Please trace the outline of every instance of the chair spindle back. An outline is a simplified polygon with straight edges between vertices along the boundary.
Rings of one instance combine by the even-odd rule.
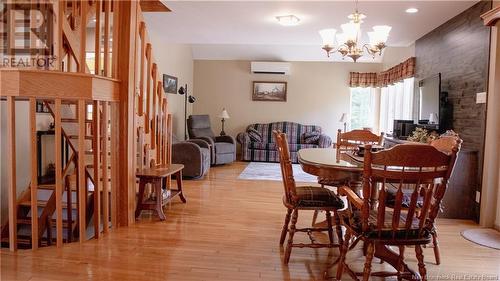
[[[289,147],[286,134],[279,131],[272,131],[277,145],[277,149],[280,161],[280,165],[282,174],[284,187],[285,197],[288,203],[292,203],[295,202],[296,196],[296,186],[295,181],[293,175],[292,163],[289,150]]]
[[[342,133],[342,132],[339,128],[338,132],[336,146],[338,152],[347,151],[355,149],[362,144],[373,144],[382,145],[383,141],[384,133],[382,132],[380,136],[377,135],[368,130],[354,130],[347,132]]]
[[[376,152],[371,152],[371,145],[367,145],[364,161],[364,175],[362,221],[363,231],[376,230],[380,236],[383,231],[392,233],[392,238],[399,238],[408,236],[412,232],[417,231],[419,235],[424,234],[423,230],[431,227],[436,217],[457,157],[461,141],[458,141],[449,154],[440,151],[431,145],[411,144],[397,145],[387,150]],[[397,187],[394,204],[386,209],[386,202],[387,188],[389,184]],[[403,208],[403,188],[413,190],[410,197],[409,208]],[[376,220],[376,225],[369,225],[370,210],[376,210]],[[378,197],[374,204],[370,199],[374,190],[379,192]],[[392,210],[392,218],[388,221],[385,215],[391,215]]]

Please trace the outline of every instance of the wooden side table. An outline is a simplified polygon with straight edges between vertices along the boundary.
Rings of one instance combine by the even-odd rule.
[[[162,207],[173,199],[172,198],[178,195],[183,203],[187,203],[182,190],[182,170],[184,169],[184,165],[180,164],[171,164],[169,165],[162,165],[151,168],[140,169],[136,174],[136,176],[139,180],[139,194],[135,214],[136,219],[139,217],[142,210],[155,210],[161,220],[165,220],[166,218]],[[177,189],[175,190],[170,189],[171,193],[167,198],[163,199],[162,184],[166,182],[167,176],[176,175]],[[155,200],[143,200],[146,183],[151,183],[156,196]]]

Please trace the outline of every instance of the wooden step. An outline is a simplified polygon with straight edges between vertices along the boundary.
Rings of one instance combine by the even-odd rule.
[[[42,200],[38,200],[37,205],[39,207],[46,207],[47,203],[47,201]],[[31,201],[23,201],[25,202],[21,202],[17,205],[27,207],[31,207]]]
[[[39,185],[38,184],[37,189],[52,190],[55,190],[55,185],[53,184],[45,184],[41,185]]]
[[[77,123],[80,121],[76,118],[61,118],[61,122],[66,123]],[[88,123],[92,123],[93,121],[94,120],[85,119],[85,122]]]
[[[22,236],[24,237],[17,237],[17,243],[23,245],[31,245],[31,238]],[[5,243],[9,243],[10,242],[8,237],[6,237],[1,239],[1,242]]]
[[[92,169],[94,168],[94,164],[89,164],[85,166],[87,167],[85,168]],[[110,169],[111,169],[111,167],[109,164],[107,168]],[[102,170],[102,165],[100,167]]]
[[[18,218],[17,220],[17,224],[27,225],[31,225],[32,223],[32,222],[31,218]]]
[[[77,135],[69,135],[69,137],[68,135],[69,139],[77,139],[81,138]],[[93,136],[87,136],[89,135],[85,136],[85,140],[93,140]]]
[[[68,221],[63,219],[62,224],[63,228],[68,228],[69,224],[68,226]],[[52,228],[56,228],[57,219],[56,221],[56,219],[52,219],[51,224]],[[72,223],[72,225],[74,225],[78,223],[76,220],[77,220],[77,216],[76,219],[74,216]]]

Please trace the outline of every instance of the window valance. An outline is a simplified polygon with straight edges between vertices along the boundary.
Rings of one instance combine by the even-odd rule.
[[[364,87],[362,88],[369,87],[377,87],[378,77],[377,73],[368,73],[350,72],[349,86],[353,88],[358,87]]]
[[[351,87],[384,87],[388,85],[396,83],[403,80],[407,78],[414,77],[415,73],[416,59],[415,57],[411,57],[403,62],[385,71],[378,73],[368,73],[350,72],[349,85]]]

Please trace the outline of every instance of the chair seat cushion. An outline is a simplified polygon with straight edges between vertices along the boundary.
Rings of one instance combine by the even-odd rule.
[[[218,143],[215,143],[215,152],[218,154],[235,153],[235,145],[231,143],[220,142],[216,142]]]
[[[320,187],[312,186],[300,186],[296,187],[296,191],[298,198],[298,207],[322,207],[340,209],[344,208],[344,202],[332,191],[328,189]]]
[[[426,240],[430,239],[430,231],[424,227],[421,232],[419,229],[419,220],[415,217],[412,219],[410,231],[405,229],[406,219],[407,221],[406,213],[402,212],[400,216],[398,228],[395,232],[392,229],[392,221],[394,212],[391,210],[385,210],[384,223],[381,231],[378,231],[376,226],[377,222],[378,210],[371,210],[368,221],[369,230],[365,232],[362,231],[361,211],[357,210],[352,211],[346,210],[339,213],[342,223],[359,234],[363,233],[366,238],[377,240],[395,240],[399,239],[410,240]]]
[[[396,202],[396,196],[398,188],[398,187],[392,184],[387,184],[386,201],[386,205],[390,207],[394,206]],[[403,186],[402,191],[403,194],[402,199],[402,207],[406,208],[410,207],[412,192],[413,194],[414,190],[409,188],[404,188]],[[423,206],[423,202],[424,200],[423,196],[419,195],[417,198],[417,208],[421,208]]]

